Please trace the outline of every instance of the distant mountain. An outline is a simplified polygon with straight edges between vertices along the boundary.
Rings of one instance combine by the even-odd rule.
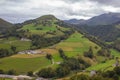
[[[82,19],[78,20],[79,19],[72,19],[68,20],[64,20],[64,22],[71,24],[81,24],[85,23],[86,20]]]
[[[79,20],[73,19],[69,20],[65,20],[65,22],[73,24],[75,24],[79,25],[77,24],[82,25],[109,25],[117,22],[120,21],[120,13],[106,13],[99,15],[91,18],[87,20]]]
[[[87,33],[91,35],[93,35],[98,38],[104,41],[108,41],[109,42],[117,40],[119,37],[120,39],[120,13],[106,13],[99,15],[91,18],[87,20],[70,20],[66,22],[69,23],[73,24],[79,29],[83,32]]]
[[[102,14],[98,16],[96,16],[88,20],[86,20],[85,24],[90,25],[107,25],[115,23],[119,21],[120,21],[120,13],[104,13],[106,14]]]
[[[79,23],[86,21],[82,19],[81,20],[75,19],[71,19],[69,20],[64,20],[64,22],[72,24],[81,24]]]
[[[1,18],[0,19],[0,33],[5,31],[12,27],[14,25],[11,23],[6,21]]]
[[[93,35],[98,38],[104,41],[111,42],[117,40],[119,37],[120,39],[120,22],[118,22],[113,24],[107,25],[83,25],[81,26],[77,25],[76,27],[82,31],[91,35]]]

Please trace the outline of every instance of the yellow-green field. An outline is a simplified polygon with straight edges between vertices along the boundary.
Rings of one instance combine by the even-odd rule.
[[[108,70],[112,70],[114,67],[115,62],[116,64],[116,60],[114,59],[110,60],[108,60],[104,63],[102,63],[96,64],[86,69],[89,70],[104,70],[104,69]],[[113,49],[111,49],[111,54],[115,56],[113,57],[119,57],[120,59],[120,52],[117,51]]]
[[[21,41],[21,40],[14,37],[10,37],[7,39],[1,39],[0,42],[0,48],[11,50],[10,49],[11,46],[16,46],[17,51],[20,51],[29,49],[31,45],[31,41]]]
[[[0,69],[2,69],[6,71],[7,70],[12,69],[17,70],[15,71],[19,74],[23,74],[29,71],[36,71],[44,67],[51,66],[55,67],[58,65],[56,64],[52,65],[49,60],[48,61],[45,57],[45,54],[31,55],[26,55],[28,54],[24,55],[26,54],[22,55],[18,54],[19,55],[14,55],[10,57],[5,57],[7,58],[0,59]],[[71,57],[73,56],[82,55],[84,51],[88,51],[88,50],[91,45],[95,54],[96,52],[96,51],[100,49],[100,47],[94,43],[85,38],[84,37],[84,36],[77,32],[76,32],[70,36],[67,40],[62,41],[59,43],[55,45],[42,49],[40,49],[40,51],[44,51],[53,55],[53,58],[55,62],[61,62],[62,60],[62,58],[60,58],[58,51],[59,48],[62,48],[67,56]],[[99,47],[97,48],[99,49],[95,49],[95,46]]]
[[[29,33],[28,34],[32,33],[31,34],[38,34],[38,35],[43,35],[43,34],[46,34],[45,37],[61,36],[61,35],[64,35],[64,33],[62,31],[66,31],[69,30],[70,28],[64,28],[64,27],[60,27],[60,26],[58,27],[59,26],[53,23],[53,22],[51,26],[43,26],[43,25],[37,25],[36,27],[35,24],[28,24],[28,25],[26,25],[21,28],[22,30],[29,30]],[[46,32],[54,32],[54,35],[51,34],[46,34]],[[39,27],[41,30],[39,30]],[[61,32],[60,30],[62,30]],[[58,28],[60,28],[58,29]],[[59,29],[61,29],[59,30]]]

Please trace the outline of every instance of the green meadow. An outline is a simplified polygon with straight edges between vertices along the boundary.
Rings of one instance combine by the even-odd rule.
[[[3,69],[5,71],[11,70],[11,69],[15,70],[17,74],[23,74],[28,72],[29,71],[36,71],[36,70],[41,68],[44,67],[45,67],[51,64],[51,62],[44,57],[29,58],[20,58],[6,57],[7,58],[0,59],[0,69]]]
[[[95,55],[96,53],[100,48],[98,45],[92,42],[86,38],[81,34],[77,32],[75,32],[75,33],[71,35],[68,39],[65,40],[60,42],[60,43],[54,45],[46,48],[40,49],[37,51],[41,50],[39,51],[44,51],[48,53],[52,54],[54,62],[55,62],[55,64],[51,64],[51,62],[49,60],[45,58],[45,54],[39,54],[35,56],[31,55],[28,55],[26,54],[22,56],[23,55],[13,55],[13,56],[0,59],[0,69],[2,69],[6,71],[12,69],[14,69],[17,73],[18,74],[24,74],[28,72],[29,71],[33,71],[35,72],[41,69],[49,66],[53,67],[57,67],[58,66],[57,62],[62,62],[62,58],[59,56],[58,49],[62,48],[66,55],[70,57],[71,57],[79,55],[83,56],[83,53],[86,51],[88,51],[90,46],[93,48],[93,51]],[[113,68],[108,66],[112,66],[115,62],[115,60],[108,60],[110,61],[106,61],[106,63],[101,63],[95,64],[88,68],[86,69],[89,70],[98,70],[105,69],[107,67],[109,67],[109,69]],[[114,56],[119,56],[118,52],[112,49],[111,51]],[[98,59],[102,59],[102,60],[105,58],[101,57],[97,57]],[[96,49],[95,47],[97,46],[98,48]],[[55,48],[50,48],[53,47]],[[26,57],[23,57],[24,56]]]
[[[88,50],[90,46],[92,46],[94,51],[94,53],[98,50],[93,47],[97,46],[98,46],[99,49],[100,47],[87,39],[82,36],[84,35],[79,34],[81,33],[76,32],[70,36],[67,40],[62,41],[59,43],[55,45],[54,45],[56,49],[51,49],[48,47],[49,48],[39,49],[45,51],[53,55],[53,60],[54,58],[55,63],[53,66],[50,61],[45,58],[45,55],[36,57],[32,57],[32,54],[31,56],[30,54],[31,57],[23,57],[19,55],[17,56],[18,55],[14,55],[14,57],[8,57],[0,59],[0,69],[2,69],[6,71],[7,70],[14,69],[17,73],[18,74],[23,74],[28,72],[29,71],[36,71],[40,69],[48,66],[57,67],[56,61],[57,62],[61,62],[62,60],[62,58],[60,58],[59,54],[57,49],[62,48],[67,56],[71,57],[73,56],[82,55],[84,51],[87,51]],[[18,57],[15,57],[16,56]]]
[[[95,65],[90,66],[92,67],[87,68],[87,70],[105,70],[103,69],[110,70],[114,68],[113,64],[114,65],[116,63],[115,59],[111,59],[113,60],[108,60],[104,63],[100,63]],[[120,53],[117,51],[113,49],[111,49],[111,54],[115,56],[113,57],[119,57],[120,55]]]
[[[22,27],[21,29],[23,30],[29,30],[30,33],[29,34],[31,33],[31,34],[38,34],[38,35],[46,34],[45,37],[61,36],[61,35],[64,35],[64,33],[62,31],[66,31],[66,30],[69,30],[70,28],[64,28],[64,27],[61,27],[59,26],[59,27],[57,27],[58,25],[54,24],[53,22],[51,26],[35,25],[35,24],[29,24]],[[51,34],[46,34],[46,32],[54,32],[54,35],[51,35]],[[59,28],[60,30],[57,29]],[[59,31],[62,30],[62,31]]]
[[[100,48],[98,45],[92,42],[86,38],[81,34],[77,32],[74,33],[74,34],[70,36],[71,37],[66,40],[60,43],[56,46],[57,49],[62,48],[65,52],[66,55],[71,57],[72,56],[79,55],[83,55],[84,52],[89,50],[90,45],[93,49],[94,53],[96,53]],[[96,45],[98,48],[99,49],[95,49]]]
[[[30,48],[31,44],[31,42],[29,41],[21,41],[21,40],[14,37],[10,37],[7,39],[1,39],[0,42],[0,48],[11,50],[10,49],[11,46],[15,46],[18,52],[19,51],[26,50]]]

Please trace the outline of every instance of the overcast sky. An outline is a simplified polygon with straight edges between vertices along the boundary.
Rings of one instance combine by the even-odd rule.
[[[29,19],[33,19],[39,17],[43,15],[52,14],[56,16],[58,18],[63,20],[66,19],[70,19],[74,18],[81,19],[87,19],[94,16],[104,13],[111,12],[120,12],[120,0],[0,0],[0,18],[2,18],[8,21],[13,23],[22,22]]]

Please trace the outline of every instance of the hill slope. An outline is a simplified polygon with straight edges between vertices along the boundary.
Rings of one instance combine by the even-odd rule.
[[[29,20],[24,22],[23,24],[22,22],[23,28],[22,26],[21,30],[27,30],[28,31],[28,35],[31,34],[45,35],[47,37],[59,36],[64,35],[65,30],[66,31],[69,31],[70,29],[71,28],[66,26],[68,26],[67,23],[65,23],[56,18],[55,16],[51,15],[46,15],[42,16],[33,20]],[[61,25],[62,24],[64,25]]]
[[[95,35],[93,36],[97,37],[102,40],[105,41],[111,42],[117,40],[120,36],[120,26],[119,28],[120,20],[120,13],[104,13],[106,14],[102,14],[98,16],[96,16],[90,19],[86,20],[81,23],[80,21],[79,24],[74,24],[75,26],[83,32],[87,33],[91,35]]]
[[[45,58],[45,56],[46,54],[31,55],[25,54],[20,54],[14,55],[10,57],[5,57],[7,58],[0,59],[1,63],[0,65],[0,69],[2,69],[6,71],[6,70],[13,69],[19,74],[24,74],[28,72],[29,71],[36,71],[42,68],[48,67],[49,66],[56,67],[57,64],[58,66],[57,62],[62,62],[62,58],[60,56],[58,52],[58,49],[61,48],[64,50],[66,55],[70,57],[79,55],[83,55],[83,52],[89,49],[89,46],[92,46],[94,51],[94,54],[98,49],[93,48],[96,46],[100,47],[87,39],[83,37],[83,35],[77,32],[75,32],[75,33],[71,35],[68,39],[61,42],[53,46],[46,48],[38,50],[38,51],[42,51],[47,52],[47,53],[52,54],[53,58],[55,62],[55,64],[54,65],[50,63],[51,62],[47,60],[49,59]],[[32,61],[32,65],[31,63]]]
[[[5,31],[13,26],[13,24],[6,21],[0,18],[0,33]]]
[[[36,41],[37,40],[38,40],[38,38],[35,40],[36,39],[34,38],[30,38],[35,36],[33,35],[37,36],[36,35],[40,38],[41,35],[42,37],[42,39],[44,43],[44,46],[46,42],[47,47],[46,45],[47,48],[48,45],[47,44],[54,44],[58,42],[68,36],[71,31],[72,31],[71,28],[67,27],[67,24],[59,20],[55,17],[52,15],[45,15],[43,16],[42,16],[33,20],[29,20],[24,22],[25,23],[18,24],[21,26],[17,28],[19,29],[15,29],[15,30],[13,33],[12,31],[10,32],[14,35],[9,35],[7,39],[4,38],[3,40],[1,37],[0,41],[1,45],[0,43],[0,48],[3,48],[8,50],[11,51],[10,48],[12,46],[16,46],[16,50],[19,51],[24,50],[28,49],[26,50],[30,49],[31,46],[36,42],[38,44],[41,40],[39,41]],[[29,41],[23,40],[22,41],[22,37],[24,39],[29,39]],[[7,25],[9,25],[4,23],[6,22],[4,21],[5,22],[0,21],[4,24]],[[42,45],[41,48],[43,43],[41,44],[39,45]],[[68,34],[67,36],[65,35]],[[10,25],[10,23],[8,24]],[[14,39],[11,39],[12,38]]]

